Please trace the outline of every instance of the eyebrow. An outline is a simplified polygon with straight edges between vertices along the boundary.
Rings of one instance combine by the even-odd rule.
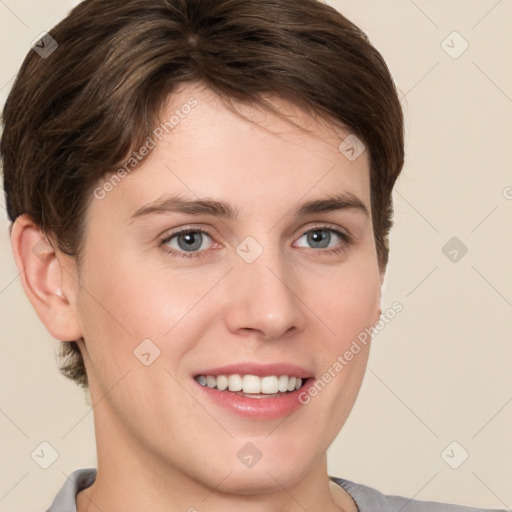
[[[173,195],[160,198],[141,207],[130,217],[130,223],[141,218],[152,214],[179,213],[194,215],[205,214],[230,219],[236,219],[239,215],[239,210],[226,202],[205,198],[191,200],[179,195]],[[324,198],[312,200],[301,205],[295,212],[295,217],[301,217],[313,214],[341,210],[353,210],[361,212],[368,217],[369,211],[363,202],[351,192],[345,192],[328,196]]]

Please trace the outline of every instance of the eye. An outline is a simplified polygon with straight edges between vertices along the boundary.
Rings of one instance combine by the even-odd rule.
[[[183,257],[187,258],[199,256],[202,254],[201,249],[205,250],[209,247],[205,248],[203,242],[205,241],[205,237],[211,238],[208,232],[201,229],[196,229],[186,228],[173,233],[162,240],[160,243],[164,250],[173,256],[178,257]]]
[[[298,241],[305,238],[306,243],[311,244],[313,249],[322,249],[320,250],[328,249],[325,251],[314,251],[316,252],[339,253],[350,241],[350,236],[338,230],[328,226],[317,226],[307,231],[300,237]],[[336,239],[339,239],[343,242],[336,244]],[[334,245],[330,243],[334,241]]]

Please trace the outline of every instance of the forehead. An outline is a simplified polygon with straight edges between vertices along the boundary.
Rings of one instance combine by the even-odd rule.
[[[213,91],[199,84],[188,83],[181,86],[168,100],[161,111],[159,123],[149,136],[146,150],[140,149],[126,161],[140,159],[133,171],[127,164],[122,179],[114,180],[103,200],[91,205],[92,212],[107,214],[113,207],[126,222],[146,203],[156,200],[164,194],[174,193],[189,197],[209,197],[231,203],[239,213],[250,215],[282,215],[284,210],[301,200],[309,200],[338,193],[348,193],[360,199],[370,212],[369,168],[368,151],[364,151],[355,159],[347,158],[343,144],[350,132],[318,116],[314,118],[296,106],[277,96],[269,98],[273,105],[299,126],[294,125],[262,109],[247,104],[233,103],[236,109],[245,119],[231,111]]]

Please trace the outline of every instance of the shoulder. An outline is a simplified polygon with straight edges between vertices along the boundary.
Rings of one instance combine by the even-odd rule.
[[[358,508],[359,512],[373,512],[377,510],[384,512],[394,512],[398,510],[405,512],[512,512],[512,511],[503,509],[486,509],[429,501],[422,501],[394,495],[385,495],[376,489],[344,479],[335,477],[330,477],[331,480],[340,486],[351,495]]]
[[[89,468],[75,470],[66,480],[53,501],[49,509],[45,512],[76,512],[76,496],[79,491],[88,487],[93,483],[96,477],[96,469]]]

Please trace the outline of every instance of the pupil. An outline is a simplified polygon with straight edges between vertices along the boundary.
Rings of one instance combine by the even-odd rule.
[[[186,250],[195,249],[199,249],[201,245],[201,237],[200,233],[187,233],[181,235],[178,239],[178,244],[180,248]],[[185,240],[186,245],[182,245],[182,240]],[[194,237],[197,235],[199,238],[194,241]]]

